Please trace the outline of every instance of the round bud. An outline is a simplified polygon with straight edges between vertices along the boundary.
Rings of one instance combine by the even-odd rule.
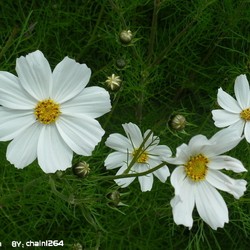
[[[125,60],[121,58],[122,59],[117,59],[116,61],[116,65],[119,69],[123,69],[126,65],[126,61]]]
[[[81,162],[77,163],[72,166],[72,170],[75,175],[81,178],[86,177],[89,173],[90,171],[89,164],[88,164],[85,162]]]
[[[171,126],[174,130],[178,130],[179,131],[184,129],[186,125],[187,122],[186,121],[185,117],[182,115],[175,115],[171,120]]]
[[[131,42],[132,38],[132,36],[133,36],[131,31],[129,30],[123,30],[120,34],[120,41],[124,44],[129,44]]]

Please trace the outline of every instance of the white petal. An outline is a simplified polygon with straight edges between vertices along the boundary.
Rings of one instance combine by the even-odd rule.
[[[108,92],[102,88],[98,87],[89,87],[84,89],[81,93],[74,98],[71,99],[61,105],[61,112],[65,114],[72,114],[70,113],[79,114],[85,114],[93,118],[97,118],[110,111],[111,108],[110,97]]]
[[[15,109],[33,109],[35,106],[37,102],[33,97],[29,95],[21,85],[17,77],[14,75],[10,73],[1,71],[0,74],[0,104],[8,108]]]
[[[74,60],[67,57],[65,57],[55,68],[53,72],[53,84],[52,91],[51,95],[53,99],[55,99],[58,103],[62,103],[67,101],[81,92],[85,87],[89,81],[91,74],[91,70],[85,65],[87,64],[80,64],[78,63]]]
[[[250,143],[250,122],[249,121],[245,123],[244,132],[245,137],[248,143]]]
[[[129,140],[129,139],[122,135],[117,133],[113,133],[115,134],[111,134],[107,139],[105,143],[107,147],[109,147],[120,152],[127,153],[125,154],[131,153],[133,152],[133,148]]]
[[[239,180],[235,180],[228,176],[224,174],[219,171],[213,170],[211,169],[207,172],[206,179],[210,184],[216,188],[229,193],[233,195],[235,197],[233,198],[239,199],[244,193],[246,190],[247,181],[241,179]]]
[[[176,153],[176,157],[174,158],[169,158],[167,161],[172,164],[178,165],[185,164],[189,159],[192,154],[191,153],[189,146],[187,144],[183,143],[183,144],[178,147],[177,146]]]
[[[247,81],[246,75],[241,74],[243,75],[238,76],[235,81],[234,89],[236,98],[241,108],[244,109],[249,108],[250,101],[249,98],[250,97],[249,95],[250,93],[248,79]]]
[[[197,209],[200,216],[212,229],[217,230],[218,227],[224,227],[224,223],[228,223],[229,221],[228,214],[228,210],[224,200],[217,190],[208,183],[206,181],[202,181],[198,183],[197,188],[195,194],[195,200]]]
[[[38,142],[37,152],[38,158],[38,162],[40,166],[45,173],[53,173],[57,171],[58,170],[64,170],[67,168],[71,167],[71,163],[73,155],[73,154],[72,150],[68,147],[61,137],[55,125],[44,125],[46,126],[42,126],[41,133]]]
[[[160,181],[164,183],[170,175],[170,174],[168,166],[164,165],[166,166],[164,166],[157,170],[152,173],[160,180]]]
[[[136,177],[129,177],[127,178],[122,178],[113,180],[118,184],[116,185],[118,185],[123,188],[127,187],[129,185],[134,181]],[[116,175],[120,175],[124,173],[124,172],[127,168],[127,166],[125,163],[118,171],[116,174]],[[134,173],[134,171],[131,172],[131,171],[128,173]]]
[[[100,142],[103,135],[104,135],[104,131],[101,127],[98,121],[90,117],[84,115],[76,117],[67,115],[61,115],[57,121],[56,126],[60,134],[67,145],[77,154],[86,156],[90,156],[96,145]]]
[[[40,135],[41,125],[37,123],[36,123],[32,125],[27,129],[26,129],[12,140],[8,146],[6,156],[8,160],[9,161],[13,164],[14,164],[16,168],[23,168],[28,165],[30,164],[36,159],[37,155],[37,151],[38,139]]]
[[[139,148],[142,142],[143,142],[143,138],[140,130],[138,126],[137,125],[130,122],[131,123],[126,123],[122,125],[126,134],[128,138],[131,142],[134,148]]]
[[[149,154],[151,159],[166,161],[167,161],[170,156],[171,158],[172,153],[170,149],[170,148],[165,145],[158,145],[154,147],[155,148],[147,151]]]
[[[185,178],[186,180],[186,176],[185,167],[183,166],[179,166],[174,169],[170,177],[171,185],[174,187],[175,191],[175,195],[180,195],[182,193],[182,189]]]
[[[141,190],[142,192],[151,191],[153,183],[153,175],[151,172],[150,174],[143,176],[139,176],[138,179],[140,184]]]
[[[220,128],[225,127],[226,127],[235,123],[240,120],[241,120],[240,115],[237,113],[232,113],[225,110],[219,109],[217,110],[213,110],[212,113],[215,126]]]
[[[145,141],[144,148],[148,150],[146,151],[150,151],[152,150],[159,144],[160,140],[158,136],[154,136],[152,132],[151,134],[146,142]],[[148,130],[144,133],[143,138],[146,138],[147,136],[151,131],[152,130]]]
[[[190,229],[192,228],[193,222],[192,214],[194,207],[195,202],[194,197],[194,193],[195,185],[191,185],[194,183],[192,183],[186,178],[183,184],[182,195],[182,197],[181,197],[177,195],[172,199],[170,203],[172,208],[173,216],[175,223],[178,225],[182,224]]]
[[[204,148],[204,152],[207,157],[211,157],[214,156],[219,155],[228,151],[232,149],[237,146],[240,141],[244,138],[239,136],[239,132],[231,128],[233,127],[229,127],[219,131],[210,139],[211,145],[209,145]]]
[[[15,110],[2,107],[0,107],[0,139],[1,141],[5,141],[10,140],[17,136],[29,127],[34,123],[36,122],[35,118],[33,114],[33,111],[27,110]]]
[[[126,163],[128,161],[128,157],[126,153],[116,152],[112,152],[114,153],[110,153],[107,157],[104,163],[104,165],[105,165],[107,169],[112,169],[123,166],[125,162]]]
[[[233,171],[237,173],[239,173],[247,171],[244,167],[242,163],[242,162],[235,158],[228,156],[220,155],[222,156],[216,156],[209,159],[208,168],[216,170],[219,170],[224,169]]]
[[[209,146],[213,143],[211,141],[207,139],[208,138],[203,135],[197,135],[193,137],[192,137],[188,144],[190,152],[191,155],[194,156],[203,152],[205,147],[208,146]]]
[[[223,88],[219,88],[217,97],[218,103],[222,108],[230,112],[235,113],[240,113],[242,110],[236,100],[228,94],[221,89]]]
[[[41,51],[38,50],[29,54],[25,57],[21,57],[17,59],[16,64],[16,71],[20,80],[22,86],[31,96],[37,100],[41,100],[46,99],[50,97],[50,89],[52,85],[52,74],[50,66],[47,60]]]

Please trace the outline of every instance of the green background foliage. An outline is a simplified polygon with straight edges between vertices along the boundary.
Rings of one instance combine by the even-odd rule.
[[[81,179],[72,174],[72,169],[47,175],[41,170],[36,162],[22,170],[17,169],[8,162],[5,157],[7,142],[0,142],[0,224],[0,241],[7,250],[13,240],[18,240],[24,243],[29,240],[64,240],[64,249],[76,249],[75,243],[79,243],[86,249],[129,249],[133,250],[186,249],[246,249],[250,238],[250,201],[249,188],[239,201],[226,193],[222,194],[228,205],[230,221],[224,228],[214,231],[200,219],[196,211],[193,212],[194,224],[191,230],[174,224],[170,204],[174,191],[169,182],[161,183],[155,179],[152,191],[141,193],[138,181],[134,181],[128,188],[119,189],[112,180],[105,180],[105,176],[115,174],[117,171],[106,171],[103,162],[111,151],[103,144],[110,133],[123,133],[121,123],[134,122],[144,131],[150,128],[160,137],[161,143],[169,146],[175,155],[175,148],[197,134],[203,134],[209,137],[219,130],[214,127],[210,111],[218,107],[216,102],[217,90],[220,86],[232,95],[235,77],[240,74],[249,74],[250,64],[249,36],[250,24],[250,2],[245,0],[209,0],[94,0],[56,1],[14,0],[6,1],[0,0],[0,70],[15,73],[15,59],[38,49],[43,52],[53,68],[67,55],[80,63],[85,63],[92,69],[92,76],[89,84],[106,88],[105,79],[113,73],[120,76],[122,80],[122,85],[118,92],[110,92],[113,107],[110,113],[98,119],[107,133],[90,157],[74,156],[74,163],[83,160],[90,164],[91,171],[87,178]],[[237,158],[249,169],[250,145],[245,140],[228,154]],[[183,114],[188,122],[184,132],[174,131],[168,124],[174,114]],[[125,29],[130,29],[133,33],[132,42],[126,46],[119,41],[119,33]],[[121,193],[120,201],[129,206],[119,206],[110,199],[110,193],[117,190]],[[239,174],[228,173],[235,178],[243,178],[249,181],[249,173]],[[125,68],[119,69],[116,64],[117,60],[123,58],[126,62]],[[170,172],[175,167],[170,165]]]

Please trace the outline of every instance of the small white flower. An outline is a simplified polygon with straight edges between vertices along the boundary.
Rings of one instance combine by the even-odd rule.
[[[193,222],[192,213],[195,205],[201,218],[215,230],[219,227],[223,227],[229,221],[228,214],[228,210],[224,200],[216,188],[220,190],[225,191],[233,195],[237,199],[241,197],[245,191],[247,182],[244,180],[235,180],[221,172],[222,169],[231,170],[237,173],[247,171],[239,160],[225,155],[220,155],[231,149],[237,145],[241,139],[238,134],[232,133],[228,138],[228,131],[222,130],[209,139],[202,135],[197,135],[192,138],[188,144],[183,144],[177,148],[176,158],[173,159],[172,163],[179,166],[175,168],[171,176],[171,183],[175,189],[175,197],[171,200],[171,204],[173,211],[174,220],[177,225],[181,224],[191,229]]]
[[[127,136],[127,137],[117,133],[111,135],[107,138],[106,145],[117,151],[108,155],[105,161],[105,165],[107,169],[112,169],[116,168],[121,167],[118,171],[116,175],[119,175],[124,173],[143,141],[150,131],[151,130],[147,130],[143,136],[138,126],[132,123],[127,123],[122,125]],[[139,173],[144,172],[150,169],[155,167],[160,164],[164,161],[171,157],[171,150],[167,146],[163,145],[159,145],[159,138],[151,134],[148,139],[145,143],[141,151],[137,160],[130,170],[128,174]],[[149,191],[152,189],[153,181],[153,175],[155,175],[161,182],[165,182],[168,176],[170,175],[168,167],[166,165],[161,168],[157,170],[152,173],[142,176],[138,177],[142,192]],[[133,182],[136,177],[131,177],[127,178],[115,179],[115,181],[118,185],[122,187],[126,187]]]
[[[84,64],[75,63],[76,61],[66,57],[58,64],[52,72],[49,63],[40,50],[29,54],[25,57],[18,58],[16,62],[16,69],[18,77],[10,73],[2,71],[0,73],[0,118],[0,140],[5,141],[12,140],[8,146],[7,151],[7,159],[18,168],[23,168],[31,163],[37,158],[39,164],[45,173],[52,173],[58,170],[64,170],[71,166],[73,151],[78,154],[87,156],[91,154],[94,148],[101,139],[104,132],[96,118],[110,111],[111,106],[108,92],[102,88],[98,87],[91,87],[85,88],[90,78],[91,70]]]
[[[234,89],[236,100],[231,96],[222,90],[222,88],[219,88],[217,97],[217,101],[219,105],[220,105],[222,109],[213,110],[212,113],[215,126],[221,128],[229,126],[232,130],[238,131],[240,137],[244,133],[246,140],[250,143],[250,93],[249,84],[246,75],[241,75],[236,78],[235,82]]]

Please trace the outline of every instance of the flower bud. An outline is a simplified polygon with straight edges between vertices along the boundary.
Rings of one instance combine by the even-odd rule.
[[[131,31],[129,30],[123,30],[120,34],[120,41],[124,44],[129,44],[131,42],[132,38],[132,36],[133,36]]]
[[[121,84],[121,80],[119,76],[117,76],[114,74],[111,75],[113,76],[107,77],[107,80],[105,81],[108,87],[109,88],[113,91],[119,89]]]
[[[73,173],[77,176],[81,178],[82,178],[86,177],[89,173],[90,171],[89,164],[88,164],[85,162],[81,162],[74,164],[72,167]]]
[[[178,130],[179,131],[184,129],[186,125],[186,120],[184,116],[182,115],[175,115],[171,120],[171,126],[174,130]]]
[[[123,69],[126,65],[126,61],[123,59],[121,58],[116,60],[116,65],[119,69]]]
[[[113,206],[118,206],[120,202],[120,193],[116,190],[112,192],[107,195],[107,197],[110,201],[108,204],[108,205]]]

